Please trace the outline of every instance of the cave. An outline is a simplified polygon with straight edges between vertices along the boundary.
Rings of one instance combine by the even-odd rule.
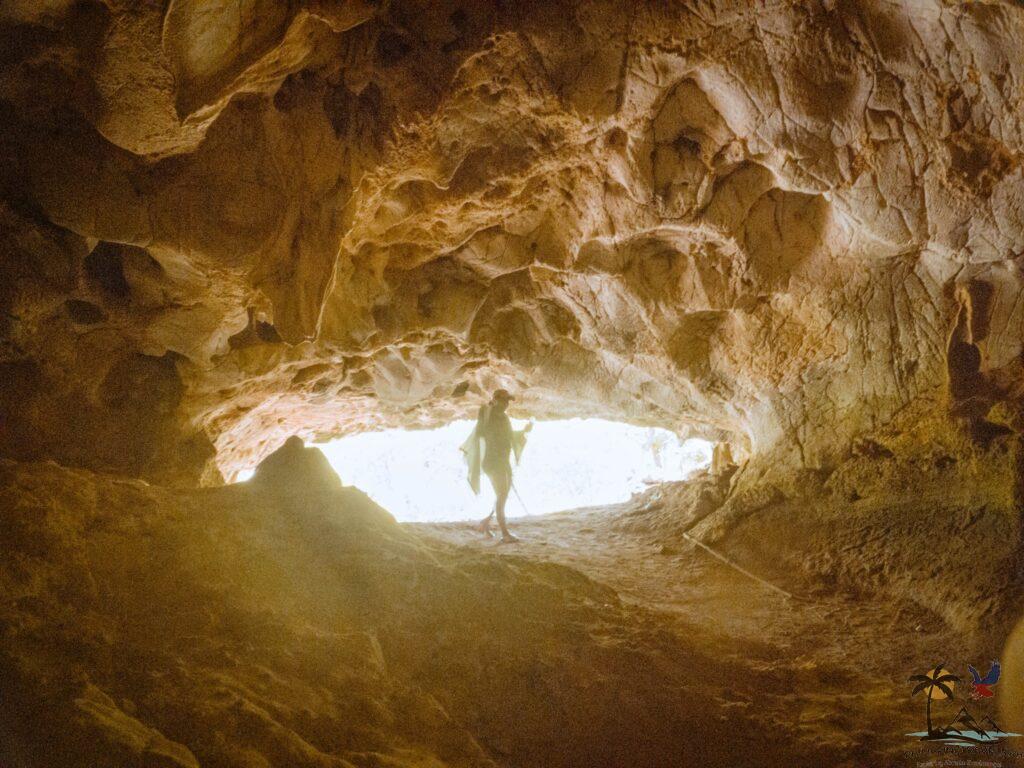
[[[530,517],[574,509],[620,504],[656,485],[687,480],[711,466],[715,447],[705,439],[684,439],[668,430],[641,427],[598,419],[567,419],[535,423],[512,420],[514,430],[530,426],[529,447],[511,461],[515,471],[507,511],[509,517]],[[357,487],[401,522],[451,522],[479,520],[493,507],[497,495],[485,479],[475,493],[468,481],[469,471],[461,446],[473,433],[477,421],[465,419],[432,429],[370,431],[315,444],[343,483]],[[236,471],[228,480],[245,483],[253,477],[259,466]]]
[[[1024,144],[1024,6],[1013,0],[696,0],[684,3],[596,0],[295,0],[288,2],[10,0],[0,5],[0,758],[3,768],[767,768],[923,766],[945,758],[1012,766],[1024,750]],[[586,484],[562,498],[548,487],[507,503],[516,541],[501,543],[473,526],[489,505],[487,483],[458,510],[444,488],[468,492],[459,446],[503,389],[514,428],[535,424],[511,477],[524,488],[563,458],[608,459],[620,438],[595,435],[543,449],[545,430],[601,422],[702,447],[695,466],[597,498],[608,464],[550,472]],[[365,472],[373,439],[398,435],[450,464],[399,506]]]

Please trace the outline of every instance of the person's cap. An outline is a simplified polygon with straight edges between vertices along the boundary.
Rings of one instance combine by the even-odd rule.
[[[503,389],[498,389],[493,392],[492,399],[495,400],[503,400],[507,402],[514,399],[507,390]]]

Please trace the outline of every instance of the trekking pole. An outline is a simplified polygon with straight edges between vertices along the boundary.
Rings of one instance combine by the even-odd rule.
[[[813,602],[808,598],[795,595],[757,575],[749,571],[744,568],[702,542],[691,536],[687,532],[682,533],[683,538],[692,544],[702,549],[717,559],[740,573],[789,599],[805,602]]]
[[[532,516],[522,499],[517,489],[514,484],[514,482],[510,482],[510,486],[515,494],[520,504],[523,508],[527,516]]]

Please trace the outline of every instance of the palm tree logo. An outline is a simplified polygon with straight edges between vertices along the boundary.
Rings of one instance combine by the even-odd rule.
[[[908,678],[908,682],[915,683],[911,696],[924,693],[926,700],[926,713],[927,731],[907,735],[917,737],[921,740],[966,747],[982,744],[986,745],[997,743],[1006,737],[1018,737],[1022,734],[1004,732],[992,718],[986,715],[979,720],[968,710],[966,705],[962,705],[954,718],[944,727],[937,728],[933,725],[932,712],[932,702],[936,700],[945,700],[955,703],[955,685],[963,680],[945,668],[944,663],[940,663],[926,673],[914,675]]]
[[[912,697],[923,691],[926,695],[926,710],[927,732],[925,739],[940,738],[944,737],[944,731],[936,731],[932,725],[931,709],[933,700],[952,699],[955,684],[961,682],[961,678],[951,673],[944,668],[944,663],[939,663],[930,672],[911,676],[907,681],[917,683],[912,692]]]

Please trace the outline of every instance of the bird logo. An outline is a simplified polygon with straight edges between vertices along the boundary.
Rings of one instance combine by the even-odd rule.
[[[993,661],[987,674],[982,678],[978,671],[972,665],[968,665],[968,669],[972,677],[972,687],[970,695],[972,699],[978,700],[984,698],[990,698],[994,696],[994,692],[990,689],[998,682],[1000,676],[1001,666],[998,661]]]

